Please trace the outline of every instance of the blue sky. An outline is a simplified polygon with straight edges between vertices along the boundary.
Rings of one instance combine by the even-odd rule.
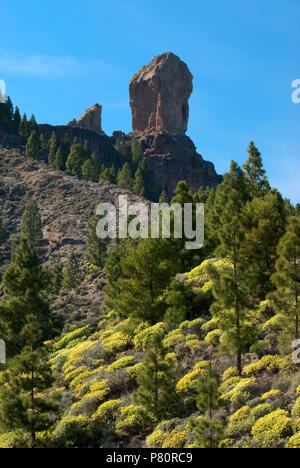
[[[230,160],[235,159],[241,164],[245,161],[248,142],[253,139],[262,153],[271,183],[294,202],[300,201],[299,167],[300,135],[300,105],[291,103],[292,81],[300,77],[299,47],[300,39],[300,0],[216,0],[212,1],[194,0],[112,0],[108,2],[100,0],[54,0],[45,3],[38,0],[16,1],[0,0],[0,79],[5,80],[8,93],[21,110],[29,115],[33,112],[40,123],[65,124],[74,117],[78,118],[86,108],[99,101],[103,106],[103,129],[109,135],[115,130],[120,129],[127,132],[131,130],[131,114],[129,103],[128,83],[133,74],[156,55],[168,51],[176,53],[187,63],[194,76],[194,91],[190,101],[190,119],[188,133],[195,143],[200,154],[214,163],[218,172],[223,173],[229,168]]]

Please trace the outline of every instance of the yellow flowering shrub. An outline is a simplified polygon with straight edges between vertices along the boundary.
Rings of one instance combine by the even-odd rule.
[[[225,382],[223,382],[219,388],[220,393],[222,393],[222,394],[234,389],[237,384],[244,379],[238,376],[235,377],[228,378]]]
[[[152,326],[147,328],[142,330],[142,331],[135,336],[134,340],[134,344],[136,349],[141,347],[145,350],[147,346],[147,345],[151,340],[153,336],[154,335],[159,334],[162,336],[166,335],[165,334],[165,327],[164,322],[160,322]]]
[[[54,431],[53,436],[56,441],[60,441],[60,445],[65,448],[70,447],[76,446],[77,442],[80,438],[85,436],[88,426],[89,422],[89,418],[85,416],[81,415],[77,416],[69,416],[69,415],[62,418],[56,427]]]
[[[106,351],[112,354],[115,354],[126,350],[131,345],[132,341],[130,336],[123,333],[119,331],[114,333],[110,336],[106,338],[101,342],[103,346]]]
[[[176,329],[167,334],[167,335],[163,341],[163,344],[166,349],[171,349],[175,348],[175,346],[184,342],[185,341],[185,337],[182,332],[178,329]]]
[[[233,404],[237,405],[238,404],[244,404],[252,398],[253,398],[255,394],[258,390],[258,386],[257,382],[255,378],[250,378],[246,379],[241,379],[233,388],[221,396],[225,401],[229,401]]]
[[[282,394],[283,393],[279,390],[273,389],[268,392],[267,392],[261,396],[261,400],[268,400],[275,399],[281,396]]]
[[[238,377],[238,371],[236,367],[229,367],[223,374],[223,378],[222,376],[223,382],[225,382],[230,379],[234,377]]]
[[[196,383],[198,378],[202,375],[203,375],[207,367],[208,363],[205,361],[197,363],[193,370],[189,373],[188,373],[177,383],[176,388],[176,392],[179,394],[185,394],[190,390],[192,390]]]
[[[258,405],[252,409],[251,414],[256,420],[261,418],[266,415],[270,413],[274,410],[274,408],[271,404],[265,403],[263,404]]]
[[[231,416],[227,430],[227,434],[229,438],[240,438],[241,436],[251,432],[252,427],[255,422],[255,420],[251,412],[251,408],[248,406],[244,406]]]
[[[292,410],[293,426],[294,431],[296,432],[300,431],[300,396],[296,401],[294,406]]]
[[[181,332],[185,334],[194,333],[200,334],[202,329],[202,327],[205,322],[205,320],[201,318],[198,318],[192,321],[185,321],[180,324],[179,329]]]
[[[92,372],[88,367],[88,369],[82,372],[70,382],[70,385],[69,385],[71,389],[74,389],[83,384],[92,376]]]
[[[201,328],[206,333],[210,332],[218,328],[219,324],[218,318],[214,317],[212,319],[204,323]]]
[[[174,429],[171,433],[167,433],[166,437],[163,442],[162,447],[163,449],[170,448],[184,448],[186,443],[187,443],[188,438],[186,432],[183,430],[178,429]]]
[[[291,449],[300,448],[300,432],[298,432],[292,436],[289,440],[286,446],[286,448]]]
[[[263,370],[266,370],[271,371],[275,373],[278,372],[284,367],[285,363],[285,359],[280,357],[281,356],[266,355],[268,356],[265,356],[259,361],[255,363],[251,364],[247,366],[243,369],[243,375],[249,376],[257,373]]]
[[[111,400],[107,401],[98,407],[97,411],[94,413],[93,418],[94,419],[101,423],[105,424],[112,421],[115,421],[118,417],[120,413],[120,408],[122,403],[120,399],[115,399],[117,400]]]
[[[31,446],[31,435],[20,430],[17,431],[4,433],[0,435],[0,449],[26,448],[30,448]]]
[[[222,336],[222,331],[218,329],[214,329],[207,334],[204,340],[204,342],[210,345],[217,345],[219,342],[221,334]]]
[[[157,429],[149,436],[148,436],[146,440],[148,449],[149,448],[162,448],[162,446],[166,438],[167,434],[163,431],[161,429]]]
[[[197,339],[192,339],[194,340],[189,340],[187,343],[187,347],[191,350],[189,351],[194,351],[201,350],[201,341],[200,341]]]
[[[135,364],[135,360],[133,356],[126,356],[116,361],[109,366],[107,370],[109,371],[107,372],[115,372],[121,369],[130,367],[134,365]]]
[[[91,327],[87,326],[86,327],[80,328],[75,330],[70,333],[66,334],[63,338],[53,345],[53,349],[56,351],[66,348],[67,345],[74,340],[84,337],[91,333]]]
[[[67,372],[65,373],[64,378],[66,382],[70,382],[82,374],[86,372],[90,372],[90,368],[86,366],[82,366],[76,367],[73,366],[69,367]]]
[[[153,421],[149,415],[143,407],[131,405],[126,407],[121,408],[120,416],[118,418],[116,422],[116,434],[121,437],[126,436],[126,437],[136,435],[143,436],[151,429],[153,425]]]
[[[291,419],[288,412],[281,409],[279,409],[259,419],[254,425],[252,429],[252,434],[255,441],[257,445],[261,448],[274,448],[281,447],[285,443],[286,439],[292,435],[292,430]]]

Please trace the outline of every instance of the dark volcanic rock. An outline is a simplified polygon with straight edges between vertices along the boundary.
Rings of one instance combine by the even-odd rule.
[[[157,199],[163,190],[171,197],[179,181],[185,180],[193,190],[198,190],[200,186],[205,188],[208,186],[215,187],[222,182],[222,177],[216,173],[214,166],[211,162],[205,161],[196,151],[195,145],[190,138],[184,135],[176,135],[168,133],[157,133],[153,132],[141,136],[140,140],[144,153],[144,164],[146,167],[147,192],[151,199]]]
[[[133,133],[142,133],[146,131],[167,131],[179,134],[185,134],[187,128],[189,113],[189,106],[188,101],[193,89],[192,82],[193,78],[186,64],[180,60],[177,56],[170,52],[155,57],[148,65],[142,67],[134,76],[130,82],[130,103],[132,110],[133,125]]]

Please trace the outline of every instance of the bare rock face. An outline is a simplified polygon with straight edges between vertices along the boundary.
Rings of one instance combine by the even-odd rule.
[[[68,126],[87,129],[99,133],[103,133],[101,125],[102,125],[102,106],[96,103],[95,105],[86,110],[84,114],[77,120],[75,119],[68,123]]]
[[[133,125],[133,133],[138,134],[150,131],[160,132],[165,131],[181,135],[184,135],[187,129],[189,114],[189,106],[188,101],[193,89],[192,81],[193,77],[186,64],[170,51],[154,58],[148,65],[142,67],[134,76],[130,82],[130,104],[132,109]]]

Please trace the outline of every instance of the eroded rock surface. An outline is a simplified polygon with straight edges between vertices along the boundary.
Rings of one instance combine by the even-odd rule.
[[[89,130],[99,133],[103,133],[102,130],[102,106],[96,103],[95,105],[86,110],[84,114],[77,120],[75,119],[68,123],[68,126],[75,127],[83,128]]]
[[[154,58],[148,65],[142,67],[134,76],[130,82],[130,104],[132,109],[133,129],[133,133],[142,133],[150,131],[165,131],[177,134],[185,134],[187,129],[189,114],[189,106],[188,101],[193,89],[192,81],[193,77],[185,63],[177,56],[171,52],[167,52]]]

